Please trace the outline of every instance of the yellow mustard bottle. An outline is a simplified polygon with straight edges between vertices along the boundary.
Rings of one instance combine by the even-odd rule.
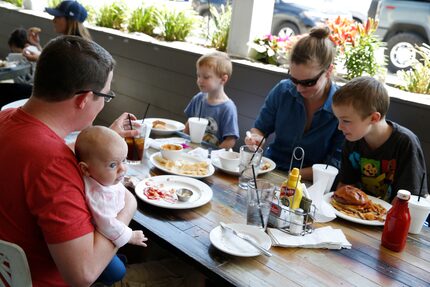
[[[289,207],[293,210],[299,208],[302,197],[303,196],[302,187],[300,180],[301,179],[300,172],[298,168],[293,168],[289,174],[288,179],[282,183],[280,193],[280,197],[282,204]]]

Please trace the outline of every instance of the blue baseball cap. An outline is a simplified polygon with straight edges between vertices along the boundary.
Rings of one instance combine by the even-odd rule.
[[[45,11],[51,15],[52,15],[56,17],[66,17],[66,18],[75,20],[80,22],[83,23],[87,17],[87,12],[85,8],[79,3],[76,1],[62,1],[57,7],[53,8],[45,8]]]

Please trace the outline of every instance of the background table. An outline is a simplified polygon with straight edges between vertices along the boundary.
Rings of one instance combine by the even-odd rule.
[[[4,67],[0,68],[0,81],[4,80],[13,79],[19,76],[22,76],[28,74],[31,70],[31,64],[29,63],[23,63],[19,64],[14,67]]]

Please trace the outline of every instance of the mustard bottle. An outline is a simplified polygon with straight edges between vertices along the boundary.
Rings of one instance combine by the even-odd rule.
[[[301,200],[303,195],[302,190],[302,186],[300,180],[301,179],[300,172],[298,168],[293,168],[289,174],[288,179],[282,183],[280,193],[280,197],[282,204],[289,207],[293,210],[299,208]]]

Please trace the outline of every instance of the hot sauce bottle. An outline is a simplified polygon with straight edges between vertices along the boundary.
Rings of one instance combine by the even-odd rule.
[[[386,218],[382,235],[381,244],[385,247],[393,251],[398,252],[404,249],[411,220],[408,205],[408,201],[410,197],[410,192],[406,190],[399,190],[395,199],[394,199],[392,208],[388,212]]]

